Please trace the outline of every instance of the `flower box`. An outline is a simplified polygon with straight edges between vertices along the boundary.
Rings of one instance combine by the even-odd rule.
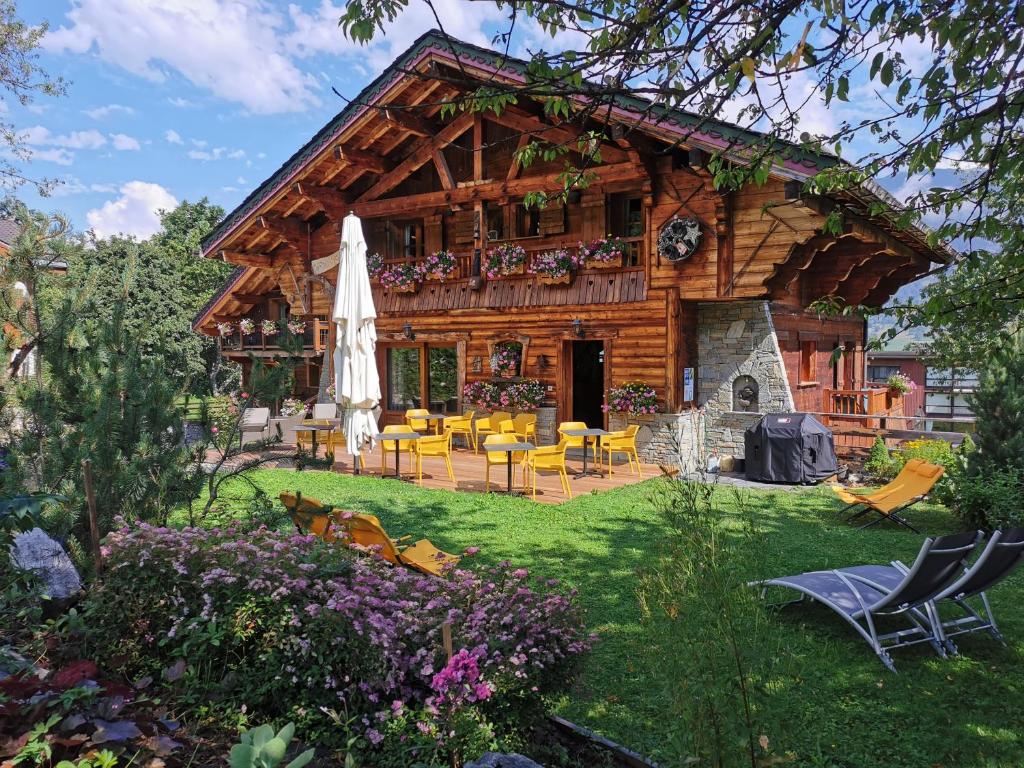
[[[444,282],[448,280],[453,280],[458,279],[458,269],[457,267],[449,273],[437,272],[428,272],[424,274],[424,280],[430,280]]]
[[[502,273],[506,276],[520,275],[524,274],[525,268],[525,263],[519,263],[521,264],[506,267]]]
[[[394,293],[413,294],[419,290],[419,283],[410,283],[410,284],[390,286],[389,290]]]
[[[584,263],[585,268],[592,269],[613,269],[621,267],[621,263],[617,261],[605,261],[587,258]]]
[[[546,274],[538,274],[537,279],[539,283],[547,285],[568,285],[572,283],[573,279],[573,275],[570,272],[562,275],[554,276]]]

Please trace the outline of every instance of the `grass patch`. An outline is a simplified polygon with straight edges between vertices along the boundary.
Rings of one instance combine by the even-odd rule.
[[[282,490],[296,490],[346,509],[377,514],[391,534],[428,538],[443,549],[457,553],[470,546],[482,547],[474,562],[486,564],[506,559],[577,587],[591,627],[602,639],[587,660],[579,689],[556,707],[558,713],[668,765],[679,764],[682,756],[668,753],[669,736],[678,725],[666,716],[666,686],[650,653],[635,594],[635,574],[668,531],[652,500],[655,480],[599,494],[589,494],[559,506],[539,505],[526,499],[425,489],[406,483],[322,472],[263,470],[251,476],[273,498]],[[1024,645],[1024,578],[1019,574],[992,591],[992,604],[1010,647],[999,646],[988,634],[959,639],[963,657],[943,662],[926,646],[893,652],[899,674],[888,673],[863,641],[827,608],[791,608],[777,614],[778,631],[797,660],[801,674],[774,697],[785,732],[768,735],[776,753],[791,753],[793,765],[860,768],[1018,766],[1024,747],[1024,678],[1019,671]],[[750,579],[853,564],[911,560],[923,538],[885,523],[860,532],[835,520],[840,504],[825,489],[800,492],[749,492],[767,534],[766,573],[749,573]],[[960,530],[955,520],[939,506],[923,506],[909,514],[914,524],[930,535]],[[718,489],[719,508],[728,515],[735,505],[730,490]],[[229,492],[244,496],[247,488],[237,483]]]

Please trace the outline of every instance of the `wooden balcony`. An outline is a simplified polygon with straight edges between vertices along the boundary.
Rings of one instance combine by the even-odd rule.
[[[282,352],[279,334],[265,334],[259,329],[251,334],[236,334],[222,340],[222,351],[226,353],[252,353],[258,356],[270,356]],[[303,334],[303,357],[320,356],[329,345],[330,321],[320,318],[307,321],[307,326]]]
[[[868,429],[884,427],[886,417],[902,417],[904,413],[903,396],[893,396],[886,388],[840,389],[825,388],[823,392],[823,401],[822,412],[829,415],[823,419],[826,424],[840,422],[856,422]]]

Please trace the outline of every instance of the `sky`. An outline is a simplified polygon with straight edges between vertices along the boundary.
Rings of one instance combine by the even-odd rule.
[[[229,211],[345,105],[331,88],[350,98],[436,22],[426,4],[414,1],[375,43],[365,48],[346,39],[337,24],[345,1],[315,0],[36,0],[22,1],[19,11],[28,23],[50,22],[39,64],[70,82],[66,97],[40,99],[26,108],[10,101],[0,105],[29,143],[34,156],[24,169],[29,177],[59,180],[51,197],[42,200],[27,186],[18,193],[30,206],[67,213],[77,230],[93,229],[101,238],[120,232],[145,238],[159,229],[158,210],[205,196]],[[463,0],[436,0],[435,6],[448,33],[486,47],[505,19],[492,3]],[[844,114],[810,103],[799,130],[821,132],[834,129]],[[513,53],[553,45],[537,27],[519,19]],[[922,181],[884,180],[890,190],[907,193]],[[863,110],[863,102],[845,108],[850,111]]]

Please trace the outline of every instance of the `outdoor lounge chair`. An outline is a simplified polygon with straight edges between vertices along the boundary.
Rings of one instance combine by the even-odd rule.
[[[879,517],[859,527],[864,528],[870,527],[886,519],[891,520],[917,533],[918,531],[902,516],[902,512],[928,495],[942,476],[944,469],[940,466],[931,464],[912,458],[891,482],[871,493],[861,494],[850,492],[840,486],[833,486],[832,490],[839,498],[849,504],[839,514],[847,512],[858,507],[864,507],[848,518],[846,522],[851,522],[873,512],[877,513]]]
[[[305,497],[300,493],[282,492],[279,497],[283,505],[288,512],[297,529],[302,533],[309,533],[317,536],[328,542],[333,542],[338,538],[334,529],[334,519],[331,508],[326,506],[320,500],[310,497]]]
[[[357,514],[339,519],[339,524],[344,527],[350,540],[359,547],[369,549],[386,561],[394,565],[405,565],[428,575],[442,576],[445,571],[459,562],[461,557],[440,551],[429,540],[421,539],[414,544],[403,548],[401,544],[408,536],[396,540],[389,537],[375,516]]]
[[[243,415],[241,424],[239,428],[239,447],[243,447],[245,435],[249,434],[258,433],[261,440],[264,439],[269,430],[270,408],[263,407],[247,409]]]
[[[912,566],[900,573],[898,581],[892,577],[893,566],[863,566],[806,573],[751,583],[766,589],[772,585],[793,589],[804,595],[797,603],[809,599],[819,602],[835,611],[865,639],[887,668],[896,671],[888,649],[928,642],[940,656],[946,657],[946,649],[936,628],[939,624],[933,602],[958,580],[983,535],[977,531],[926,539]],[[911,627],[882,634],[877,632],[876,621],[880,617],[901,617],[910,621]]]

